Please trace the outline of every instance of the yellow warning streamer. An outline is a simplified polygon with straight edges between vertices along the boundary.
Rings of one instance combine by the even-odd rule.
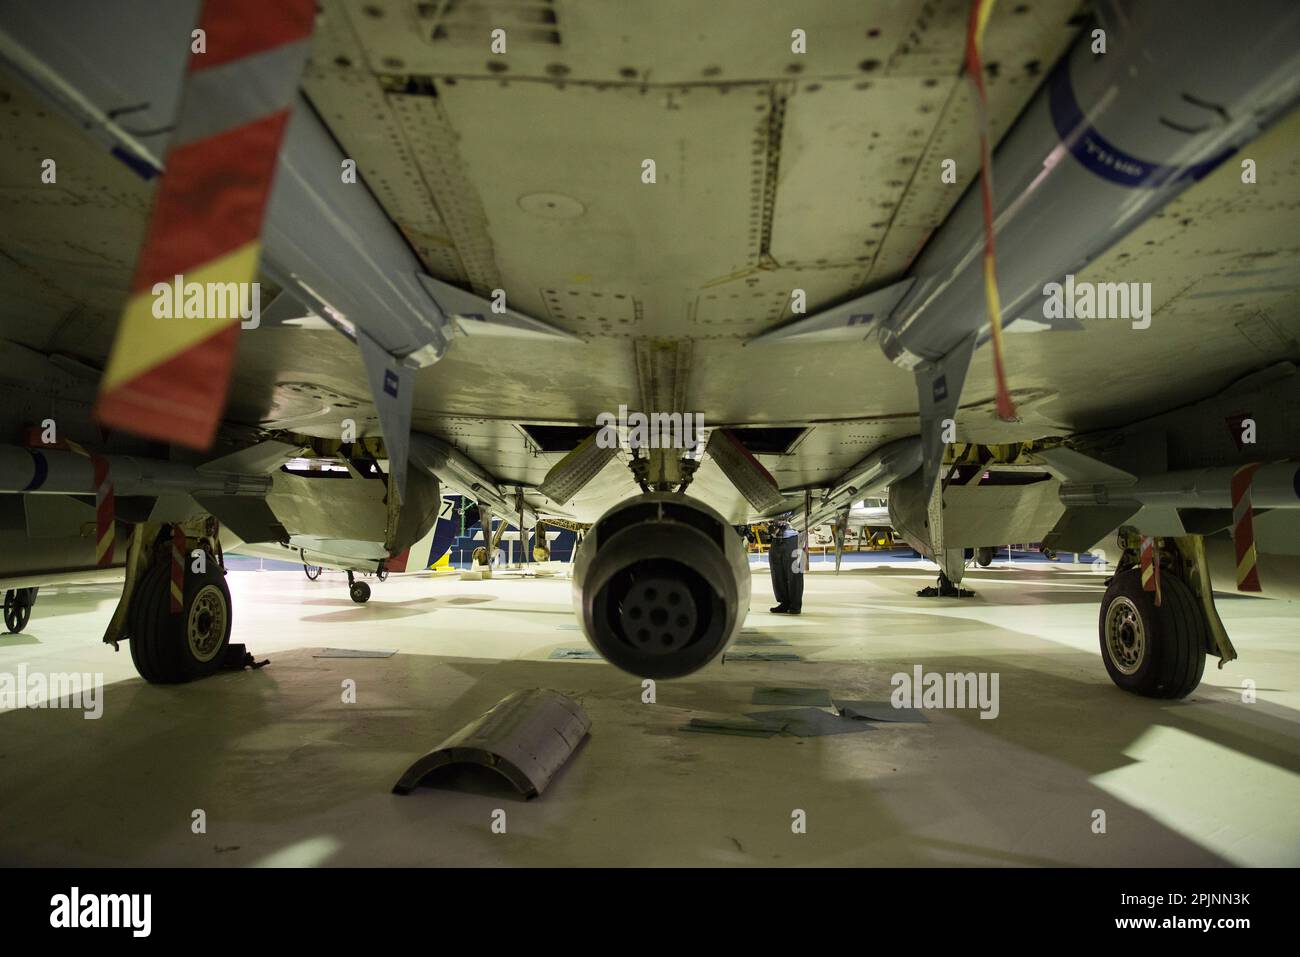
[[[1003,353],[1000,299],[997,286],[994,223],[992,197],[991,137],[989,112],[983,78],[982,59],[983,33],[996,0],[973,0],[967,38],[966,69],[975,89],[980,145],[980,172],[985,241],[983,264],[986,304],[991,330],[996,386],[997,413],[1002,420],[1013,421],[1016,417],[1016,411],[1007,386]]]

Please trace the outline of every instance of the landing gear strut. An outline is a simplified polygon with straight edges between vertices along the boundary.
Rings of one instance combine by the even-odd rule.
[[[20,633],[28,622],[39,588],[32,587],[7,590],[4,597],[3,614],[7,632],[13,634]]]
[[[545,526],[539,519],[534,529],[534,537],[533,558],[535,562],[542,563],[550,561],[551,557],[551,552],[547,542]]]

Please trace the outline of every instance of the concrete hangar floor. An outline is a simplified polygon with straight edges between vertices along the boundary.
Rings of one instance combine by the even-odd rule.
[[[752,608],[732,656],[682,680],[659,682],[655,704],[643,704],[641,681],[599,660],[568,657],[585,648],[563,575],[470,581],[431,573],[391,577],[365,606],[350,602],[341,573],[309,582],[299,570],[232,570],[235,634],[270,666],[180,686],[150,686],[135,675],[129,655],[99,644],[118,591],[111,584],[43,589],[25,634],[0,636],[0,669],[103,673],[102,717],[89,721],[78,710],[12,709],[0,714],[0,863],[42,865],[1140,865],[1295,865],[1300,862],[1300,664],[1295,655],[1296,605],[1220,596],[1220,611],[1242,655],[1181,701],[1164,702],[1123,693],[1108,680],[1097,649],[1096,620],[1102,578],[1083,565],[1003,561],[966,578],[977,598],[933,600],[914,597],[935,575],[928,562],[849,563],[839,575],[814,561],[802,617],[772,615],[767,569],[755,563]],[[410,762],[513,690],[550,687],[580,700],[593,731],[539,799],[526,801],[486,778],[394,796],[390,787]],[[925,711],[928,723],[876,724],[856,734],[762,737],[682,731],[693,716],[753,713],[756,687],[826,689],[837,699],[888,699],[893,674],[924,672],[996,672],[1000,677],[997,719],[985,720],[976,708]],[[322,649],[397,650],[390,658],[317,658]],[[341,687],[355,681],[356,703],[343,704]],[[1258,700],[1245,704],[1240,687],[1253,680]],[[496,810],[505,810],[506,833],[492,830]],[[784,660],[747,660],[748,654],[774,651]]]

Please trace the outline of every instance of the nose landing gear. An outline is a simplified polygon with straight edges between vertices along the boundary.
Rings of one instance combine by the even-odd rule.
[[[371,590],[369,586],[366,582],[356,581],[352,571],[347,571],[350,597],[355,603],[362,604],[366,603],[371,597]]]

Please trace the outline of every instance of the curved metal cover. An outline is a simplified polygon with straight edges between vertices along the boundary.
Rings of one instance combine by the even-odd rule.
[[[474,764],[490,768],[500,773],[522,794],[529,798],[539,795],[589,732],[592,723],[578,703],[550,689],[533,689],[514,692],[413,763],[394,786],[393,793],[408,794],[436,769],[455,764]]]

